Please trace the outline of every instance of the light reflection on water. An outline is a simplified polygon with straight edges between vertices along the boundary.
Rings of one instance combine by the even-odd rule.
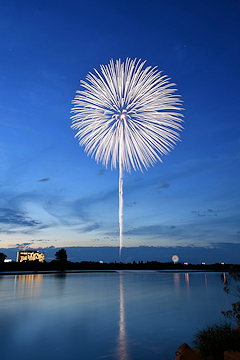
[[[35,298],[40,296],[41,295],[41,291],[43,278],[43,274],[27,274],[25,275],[15,275],[14,284],[14,296],[20,299],[21,298],[26,298],[24,297],[36,299]]]
[[[123,274],[120,273],[119,278],[119,293],[120,291],[119,300],[119,332],[117,350],[117,359],[122,360],[128,360],[130,359],[128,351],[127,336],[126,330],[125,315],[124,294],[123,278]]]
[[[224,293],[220,273],[173,273],[139,272],[127,273],[90,273],[46,275],[34,274],[0,276],[0,345],[2,358],[7,359],[17,358],[22,352],[25,360],[33,359],[33,349],[38,349],[34,354],[34,359],[55,359],[62,360],[68,358],[72,360],[78,359],[91,360],[104,358],[112,360],[131,360],[160,359],[167,360],[174,359],[178,346],[185,342],[191,345],[192,337],[196,329],[217,322],[221,319],[221,310],[229,310],[234,299]]]
[[[185,279],[188,290],[189,290],[189,273],[185,273]]]

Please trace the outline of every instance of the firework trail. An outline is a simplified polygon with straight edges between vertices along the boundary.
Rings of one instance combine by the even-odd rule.
[[[162,161],[160,157],[170,151],[179,139],[179,132],[182,128],[181,124],[183,115],[179,112],[182,110],[180,96],[175,94],[176,90],[168,77],[160,73],[156,67],[144,67],[146,61],[128,59],[124,62],[111,60],[109,64],[100,66],[100,70],[88,74],[85,81],[81,81],[82,90],[77,90],[71,111],[73,114],[71,127],[77,131],[76,136],[81,146],[85,146],[85,152],[106,167],[111,163],[111,169],[116,168],[119,163],[119,218],[120,240],[119,256],[121,257],[123,230],[123,170],[130,172],[131,168],[142,171],[143,167],[147,169],[157,161]]]

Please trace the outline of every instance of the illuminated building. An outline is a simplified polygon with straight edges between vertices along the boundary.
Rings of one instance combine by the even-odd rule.
[[[39,253],[39,251],[35,251],[31,250],[32,251],[18,251],[17,253],[17,257],[16,261],[18,262],[29,261],[33,261],[38,260],[40,262],[44,262],[44,253]]]

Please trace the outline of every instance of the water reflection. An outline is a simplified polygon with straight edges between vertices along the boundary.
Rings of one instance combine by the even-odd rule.
[[[189,273],[185,273],[185,280],[188,291],[189,289],[189,283],[190,285],[189,278]]]
[[[173,274],[174,284],[175,288],[179,289],[180,287],[180,274],[179,273],[175,273]]]
[[[126,325],[125,316],[124,295],[123,276],[120,272],[119,277],[119,288],[120,292],[119,305],[119,333],[117,342],[118,342],[116,354],[117,355],[117,359],[122,360],[130,360],[130,357],[128,352],[127,341]]]
[[[26,298],[26,297],[35,299],[41,295],[42,289],[43,274],[28,274],[24,275],[15,275],[14,282],[14,295],[18,297],[19,298]]]
[[[226,274],[224,273],[223,272],[222,277],[224,284],[226,284],[227,283]]]
[[[205,281],[206,291],[208,286],[207,281],[207,275],[205,273]]]
[[[1,295],[0,300],[0,346],[3,359],[16,359],[19,353],[24,354],[24,360],[32,360],[32,352],[25,349],[35,349],[41,344],[41,351],[33,355],[35,360],[69,359],[74,360],[91,360],[95,359],[124,360],[136,359],[141,360],[170,360],[174,359],[174,351],[184,342],[191,344],[193,334],[197,328],[203,328],[218,321],[222,310],[228,310],[235,299],[223,292],[223,286],[219,273],[195,273],[184,271],[180,273],[98,273],[70,274],[64,273],[40,275],[34,274],[0,276]]]
[[[65,291],[67,275],[65,272],[58,272],[60,273],[55,273],[54,276],[56,283],[56,288],[58,291],[58,295],[64,295]]]

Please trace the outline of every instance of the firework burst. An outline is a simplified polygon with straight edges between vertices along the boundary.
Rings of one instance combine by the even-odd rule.
[[[145,61],[128,59],[124,62],[111,60],[109,64],[100,66],[101,71],[87,74],[86,81],[81,81],[82,89],[77,91],[73,101],[72,116],[72,128],[78,131],[75,136],[79,139],[79,144],[85,147],[85,152],[106,167],[111,163],[111,168],[116,168],[119,163],[119,215],[120,237],[120,255],[121,257],[123,222],[123,170],[130,172],[131,168],[141,171],[158,161],[162,161],[160,157],[170,151],[179,139],[179,132],[182,128],[181,99],[176,93],[175,84],[171,83],[166,75],[162,75],[155,67],[144,67]]]

